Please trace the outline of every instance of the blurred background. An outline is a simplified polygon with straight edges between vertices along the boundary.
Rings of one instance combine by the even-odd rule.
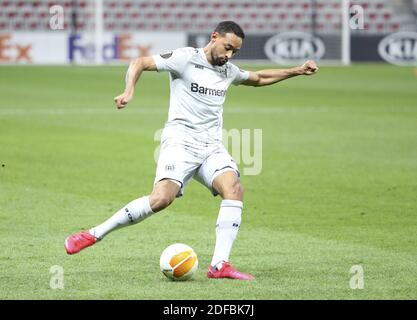
[[[242,26],[247,36],[242,49],[236,59],[252,62],[293,64],[309,58],[346,65],[356,61],[382,61],[402,65],[417,65],[417,0],[259,0],[255,1],[239,0],[207,1],[169,0],[165,1],[133,0],[0,0],[0,63],[5,64],[25,63],[58,64],[76,63],[87,64],[118,63],[140,56],[154,54],[184,46],[204,47],[217,23],[224,20],[234,20]]]

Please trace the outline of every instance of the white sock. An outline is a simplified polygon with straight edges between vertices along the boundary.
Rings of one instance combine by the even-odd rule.
[[[118,211],[111,217],[103,223],[89,230],[90,234],[94,235],[98,240],[102,239],[105,235],[114,230],[124,226],[129,225],[135,224],[143,220],[152,214],[153,214],[149,201],[149,196],[144,196],[144,197],[134,200]]]
[[[216,268],[220,269],[223,263],[229,261],[229,258],[233,243],[237,235],[241,222],[241,216],[243,205],[242,201],[234,200],[224,200],[221,202],[221,206],[219,214],[216,225],[216,243],[214,253],[212,260],[211,265],[216,267]]]

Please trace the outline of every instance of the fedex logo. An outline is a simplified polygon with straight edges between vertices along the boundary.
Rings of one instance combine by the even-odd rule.
[[[110,38],[110,41],[104,44],[101,53],[104,61],[121,60],[129,60],[141,56],[146,56],[150,55],[149,51],[152,46],[148,44],[146,45],[139,45],[132,42],[131,35],[115,35]],[[88,41],[84,35],[76,34],[72,34],[69,36],[68,51],[68,58],[71,63],[78,60],[93,61],[95,56],[95,46],[93,41]]]
[[[24,45],[11,42],[11,35],[7,34],[0,35],[0,62],[19,62],[23,61],[31,63],[32,59],[30,52],[32,45],[30,44],[26,44]]]

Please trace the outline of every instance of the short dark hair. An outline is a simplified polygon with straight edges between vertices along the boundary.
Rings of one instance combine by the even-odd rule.
[[[242,28],[236,23],[233,21],[221,21],[216,27],[214,31],[222,35],[223,35],[227,33],[233,33],[237,36],[241,38],[243,40],[245,37],[245,35]]]

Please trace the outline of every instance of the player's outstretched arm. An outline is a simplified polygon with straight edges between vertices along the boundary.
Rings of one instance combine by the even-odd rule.
[[[127,71],[125,81],[126,85],[123,93],[115,97],[114,100],[118,109],[124,108],[133,98],[135,85],[141,75],[143,71],[157,71],[156,65],[152,57],[139,57],[138,59],[132,60]]]
[[[242,83],[243,85],[254,86],[264,86],[273,84],[278,82],[284,80],[300,75],[311,75],[315,74],[318,70],[316,63],[312,60],[308,60],[310,61],[305,62],[302,66],[288,69],[275,69],[261,70],[254,72],[250,71],[250,74],[248,79]]]

